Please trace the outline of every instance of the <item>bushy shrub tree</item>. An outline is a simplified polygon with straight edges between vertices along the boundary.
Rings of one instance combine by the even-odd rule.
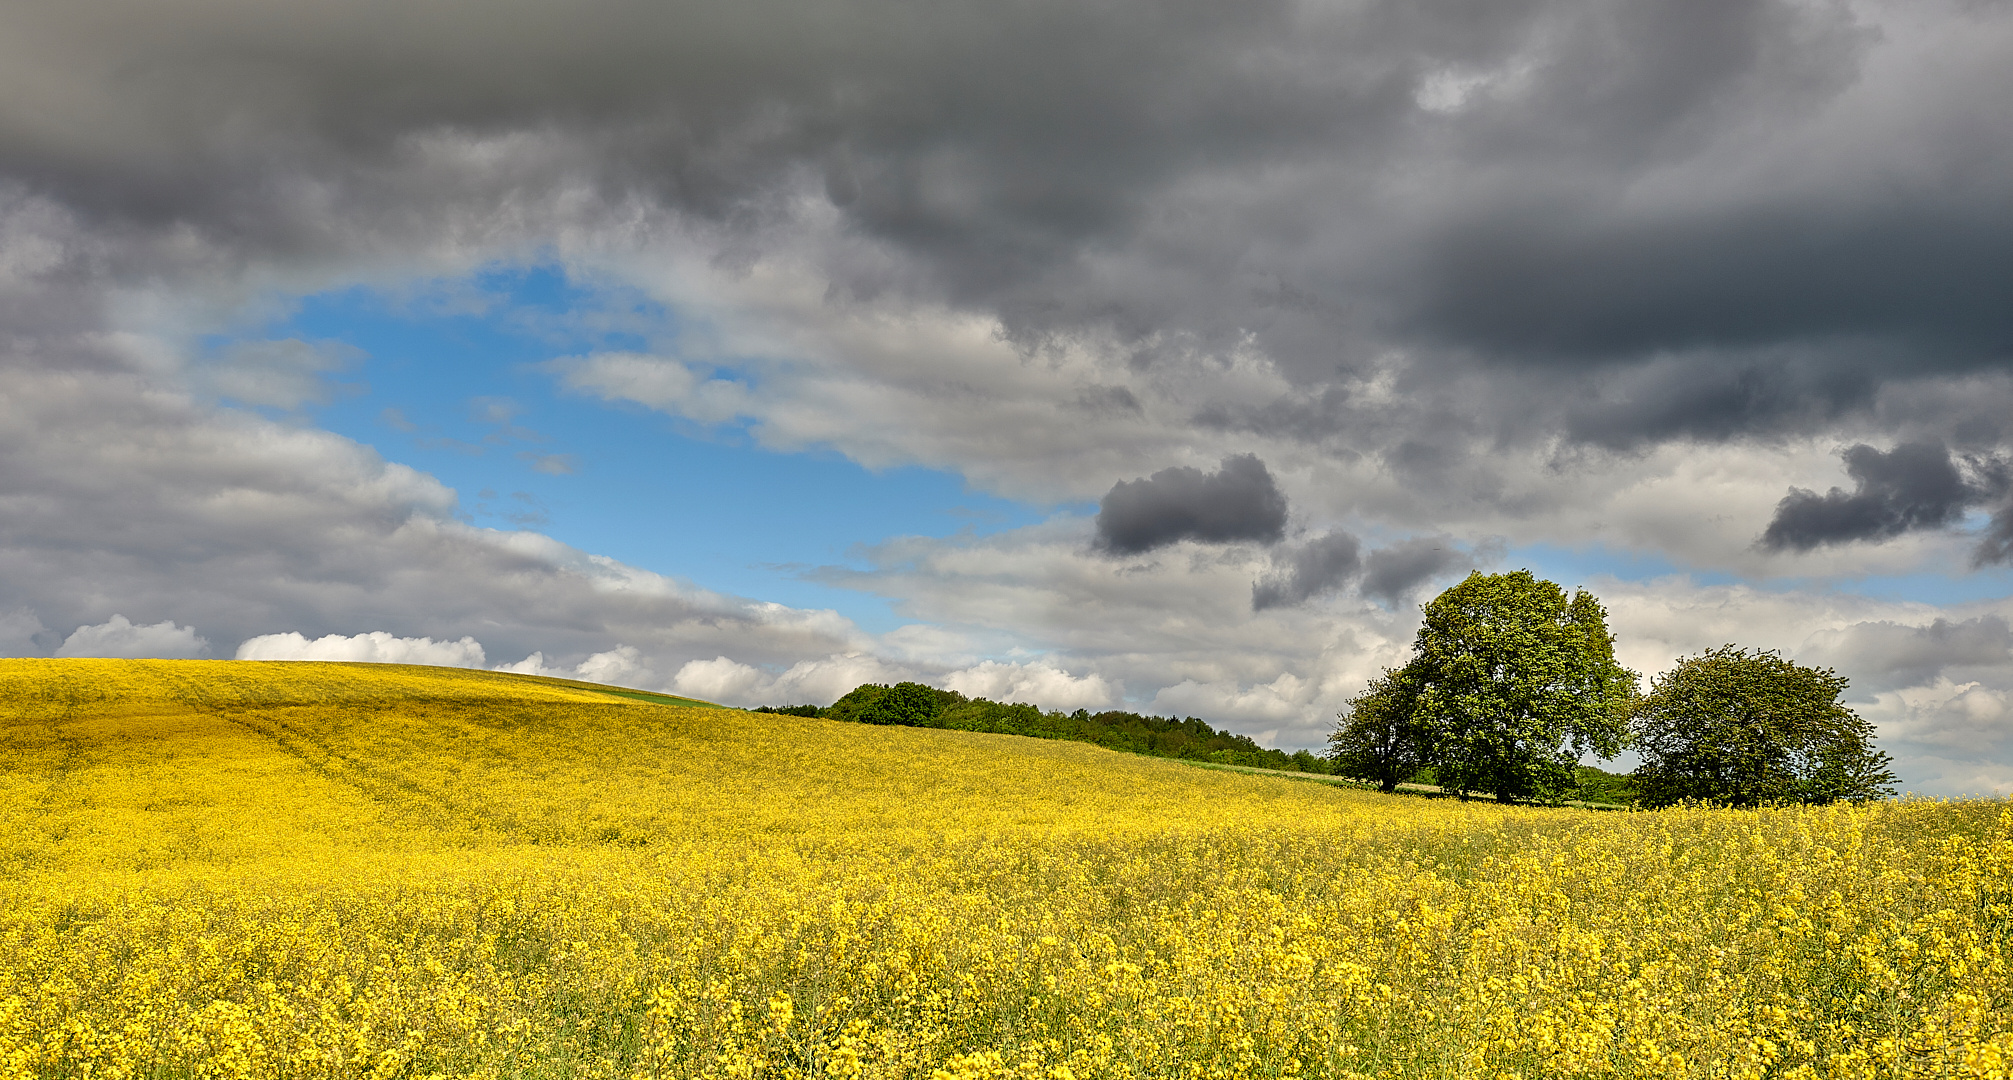
[[[754,712],[808,718],[816,718],[822,716],[825,710],[818,706],[806,704],[790,706],[760,706],[750,711]]]
[[[874,706],[882,695],[889,689],[886,685],[869,683],[859,685],[844,695],[822,712],[826,718],[859,723],[863,719],[862,714]]]
[[[1382,791],[1389,793],[1428,764],[1428,731],[1417,715],[1419,686],[1402,671],[1387,670],[1362,693],[1351,699],[1338,717],[1340,722],[1329,742],[1329,756],[1336,774],[1377,783]]]
[[[867,723],[924,727],[933,726],[941,710],[938,690],[922,684],[904,681],[887,688],[858,714],[858,720]]]
[[[1848,681],[1831,669],[1800,666],[1771,651],[1750,651],[1727,645],[1683,660],[1656,680],[1634,711],[1631,730],[1643,763],[1633,775],[1641,804],[1662,807],[1688,800],[1743,806],[1777,802],[1826,803],[1842,800],[1862,801],[1889,796],[1894,779],[1888,755],[1873,749],[1873,726],[1839,701]]]
[[[1094,713],[1081,708],[1069,713],[1042,710],[1028,703],[1002,703],[911,682],[893,685],[862,684],[816,714],[834,720],[938,728],[1086,742],[1116,750],[1164,757],[1320,773],[1331,772],[1330,763],[1304,750],[1293,754],[1261,747],[1248,736],[1217,730],[1198,718],[1155,717],[1115,709]],[[779,712],[774,706],[756,711]]]

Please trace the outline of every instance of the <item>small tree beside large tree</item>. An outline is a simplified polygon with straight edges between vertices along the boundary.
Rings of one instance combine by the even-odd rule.
[[[1390,793],[1429,763],[1426,733],[1417,716],[1418,688],[1403,671],[1385,671],[1362,693],[1351,699],[1329,744],[1329,755],[1338,772],[1354,778],[1376,782],[1382,791]]]
[[[1895,780],[1888,755],[1872,748],[1873,726],[1839,702],[1848,680],[1831,669],[1800,666],[1770,651],[1748,651],[1729,645],[1683,660],[1658,678],[1633,712],[1632,735],[1643,764],[1633,773],[1640,804],[1657,808],[1688,800],[1738,806],[1780,802],[1823,803],[1877,799],[1890,795]]]

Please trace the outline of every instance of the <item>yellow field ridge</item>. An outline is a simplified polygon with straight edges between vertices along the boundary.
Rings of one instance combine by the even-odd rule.
[[[1011,736],[851,724],[621,696],[589,684],[456,669],[314,663],[0,660],[0,1077],[874,1077],[1051,1080],[1147,1077],[2013,1077],[2013,813],[2003,801],[1906,801],[1854,807],[1613,813],[1398,798]]]

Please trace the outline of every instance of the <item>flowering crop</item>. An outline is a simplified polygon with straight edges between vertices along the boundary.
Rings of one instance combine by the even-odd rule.
[[[141,661],[0,661],[0,1077],[913,1077],[929,1080],[1131,1077],[2013,1077],[2013,813],[2003,803],[1906,801],[1858,807],[1613,813],[1424,801],[1184,766],[1075,744],[670,706],[502,674],[364,665]]]

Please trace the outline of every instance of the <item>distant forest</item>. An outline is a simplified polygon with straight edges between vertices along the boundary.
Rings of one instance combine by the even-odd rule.
[[[1167,718],[1114,710],[1092,713],[1081,708],[1072,713],[1044,711],[1028,703],[1001,703],[909,681],[892,685],[862,684],[828,707],[809,705],[758,707],[755,712],[879,724],[938,728],[1084,742],[1123,752],[1192,761],[1327,775],[1338,772],[1333,759],[1304,750],[1291,753],[1261,747],[1247,736],[1217,730],[1198,717]],[[1582,765],[1572,797],[1592,802],[1625,804],[1633,800],[1631,778]],[[1409,778],[1417,783],[1432,784],[1436,779],[1430,767]]]
[[[869,723],[938,728],[1085,742],[1115,750],[1153,756],[1252,767],[1325,774],[1333,773],[1332,763],[1305,750],[1291,754],[1261,747],[1247,736],[1218,731],[1199,718],[1164,718],[1123,711],[1045,711],[1026,703],[1001,703],[909,682],[892,685],[863,684],[826,708],[808,705],[759,708],[753,711]]]

